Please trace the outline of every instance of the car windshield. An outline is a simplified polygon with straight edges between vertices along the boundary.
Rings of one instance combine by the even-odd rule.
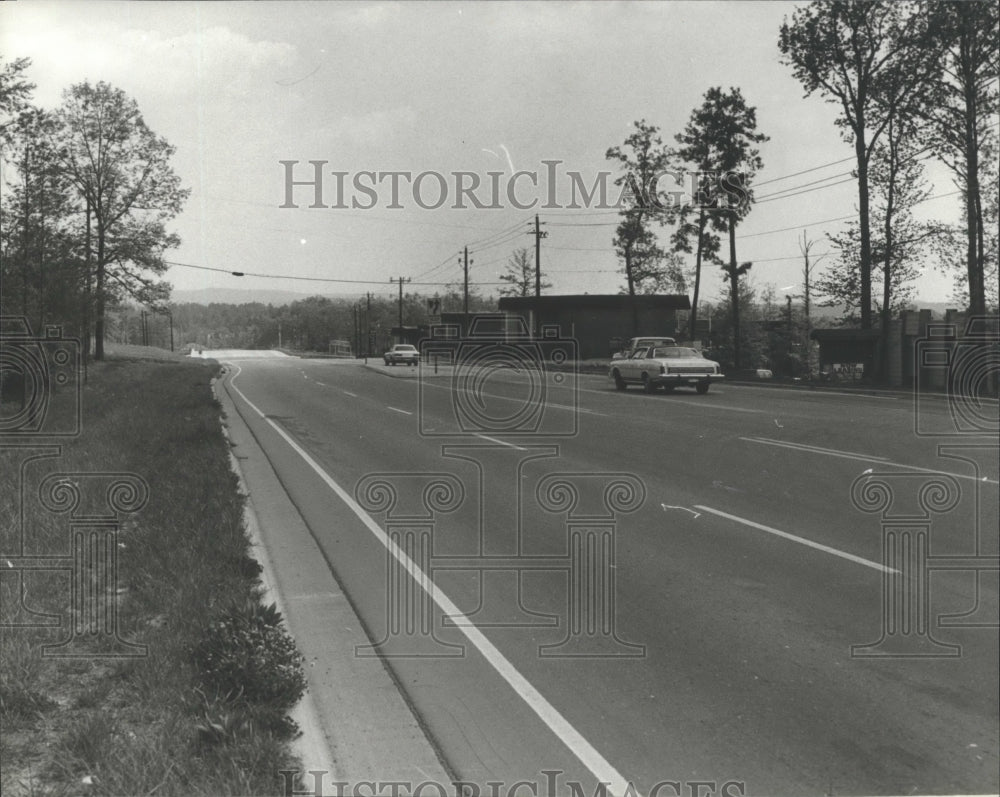
[[[411,345],[396,345],[394,348],[395,351],[415,351],[415,347]]]
[[[693,349],[685,347],[669,346],[671,347],[656,347],[653,351],[653,357],[658,358],[689,358],[693,357],[697,358],[702,357],[700,353]]]

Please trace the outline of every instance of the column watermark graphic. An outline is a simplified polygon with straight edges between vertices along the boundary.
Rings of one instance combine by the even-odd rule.
[[[620,518],[641,508],[647,495],[641,478],[626,472],[572,472],[560,467],[560,440],[579,434],[577,341],[560,335],[558,327],[543,327],[535,337],[523,319],[475,317],[464,330],[454,325],[437,326],[421,344],[418,431],[425,439],[440,440],[441,463],[450,469],[433,473],[371,473],[357,481],[354,498],[387,533],[385,637],[375,646],[356,649],[357,654],[407,657],[464,655],[465,644],[442,641],[445,629],[466,626],[521,630],[541,638],[536,650],[540,657],[644,657],[645,645],[625,639],[618,629],[617,541]],[[467,597],[470,576],[475,580],[474,599],[460,612],[442,612],[431,597],[439,582],[464,577]],[[441,520],[464,508],[464,523],[474,522],[475,549],[459,552],[442,544]],[[562,590],[562,601],[533,606],[525,583],[536,577],[548,578]],[[436,371],[445,365],[444,385]]]
[[[6,316],[0,322],[0,453],[16,463],[16,505],[11,509],[15,524],[4,534],[0,560],[0,581],[4,602],[0,609],[0,627],[8,629],[63,629],[60,641],[42,645],[41,656],[57,658],[133,658],[147,655],[147,647],[124,640],[119,625],[120,590],[118,564],[119,537],[124,517],[140,512],[148,500],[149,486],[141,476],[129,472],[64,470],[58,467],[66,442],[80,436],[82,421],[82,366],[79,340],[65,337],[59,327],[47,327],[42,335],[34,336],[26,319]],[[33,586],[44,573],[66,586],[65,611],[54,612],[37,607]],[[65,526],[65,547],[59,552],[38,549],[40,516]]]
[[[962,463],[963,478],[943,472],[869,472],[858,477],[851,486],[851,501],[857,510],[879,516],[883,562],[880,638],[870,643],[851,645],[851,656],[857,658],[953,658],[962,655],[962,644],[943,641],[934,635],[946,628],[964,630],[1000,627],[995,604],[985,599],[988,577],[995,581],[1000,570],[997,529],[983,517],[983,503],[995,494],[996,481],[987,475],[988,463],[997,461],[1000,420],[996,399],[1000,377],[1000,334],[996,318],[973,316],[964,325],[941,323],[928,325],[926,336],[916,341],[914,351],[914,434],[920,438],[938,439],[937,456],[946,461]],[[964,574],[973,591],[971,603],[965,611],[943,611],[933,602],[934,574]],[[935,551],[934,530],[949,515],[954,515],[960,506],[972,516],[972,532],[961,553],[941,553],[942,539]]]

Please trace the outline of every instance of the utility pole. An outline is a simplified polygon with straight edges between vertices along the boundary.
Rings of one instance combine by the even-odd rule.
[[[538,214],[536,213],[534,223],[534,230],[527,233],[534,236],[535,240],[535,296],[538,297],[541,293],[541,278],[540,255],[540,240],[547,237],[548,233],[540,230],[540,223]]]
[[[398,310],[398,325],[400,332],[400,337],[402,340],[403,334],[402,330],[403,324],[403,284],[411,281],[411,278],[405,278],[401,276],[398,279],[394,278],[390,278],[389,283],[398,283],[399,287]]]
[[[371,292],[366,293],[367,301],[365,321],[366,331],[366,340],[365,349],[366,353],[365,357],[365,361],[367,364],[367,359],[371,354],[371,328],[370,324],[371,310]]]
[[[469,308],[469,290],[468,286],[469,282],[469,267],[468,248],[467,245],[464,249],[464,264],[463,268],[464,278],[464,286],[463,290],[464,300],[464,313],[466,317],[466,325]]]

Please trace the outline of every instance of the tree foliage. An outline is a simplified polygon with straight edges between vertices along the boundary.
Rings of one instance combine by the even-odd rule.
[[[973,313],[982,314],[987,310],[988,294],[995,294],[996,254],[989,255],[990,242],[997,225],[997,215],[987,213],[996,190],[983,192],[983,187],[997,172],[997,114],[1000,107],[1000,14],[994,2],[936,2],[927,4],[928,32],[932,51],[941,53],[940,68],[931,87],[930,100],[918,109],[929,125],[929,142],[934,151],[953,173],[956,185],[962,193],[965,210],[965,243],[961,269],[965,277],[965,303]],[[987,278],[987,271],[993,274],[992,284]]]
[[[166,224],[179,213],[189,192],[182,187],[169,162],[176,149],[148,128],[135,101],[121,90],[101,81],[95,85],[86,82],[74,85],[64,93],[62,106],[57,110],[58,127],[51,139],[57,165],[74,187],[94,226],[95,357],[103,358],[105,311],[107,303],[129,296],[143,303],[163,303],[169,295],[169,287],[154,278],[168,269],[163,257],[165,250],[178,245],[179,239],[166,231]]]
[[[854,146],[858,181],[858,212],[860,315],[862,329],[872,326],[872,233],[870,221],[869,167],[876,145],[891,121],[897,119],[902,105],[913,102],[925,92],[937,67],[935,53],[928,49],[925,19],[913,12],[912,4],[898,2],[860,2],[856,0],[817,2],[795,10],[790,24],[786,19],[780,30],[779,46],[784,63],[792,67],[795,77],[803,84],[807,96],[818,93],[839,106],[840,114],[837,123],[844,138]]]
[[[671,155],[664,145],[658,128],[642,119],[634,123],[634,130],[625,140],[623,146],[615,146],[607,150],[606,159],[619,162],[622,173],[614,183],[621,188],[621,218],[613,240],[616,253],[622,263],[627,295],[634,296],[645,281],[658,278],[665,253],[659,243],[655,229],[666,221],[664,208],[657,195],[656,189],[659,178],[670,171]]]

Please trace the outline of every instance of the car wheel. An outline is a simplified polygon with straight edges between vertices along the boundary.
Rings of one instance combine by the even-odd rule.
[[[642,378],[643,388],[646,393],[653,393],[656,388],[655,384],[649,379],[648,374],[643,373]]]
[[[622,391],[626,390],[627,384],[623,378],[618,370],[614,370],[613,375],[614,383],[617,390]]]
[[[697,393],[703,395],[708,393],[710,384],[708,383],[700,383],[696,385],[696,389]]]

